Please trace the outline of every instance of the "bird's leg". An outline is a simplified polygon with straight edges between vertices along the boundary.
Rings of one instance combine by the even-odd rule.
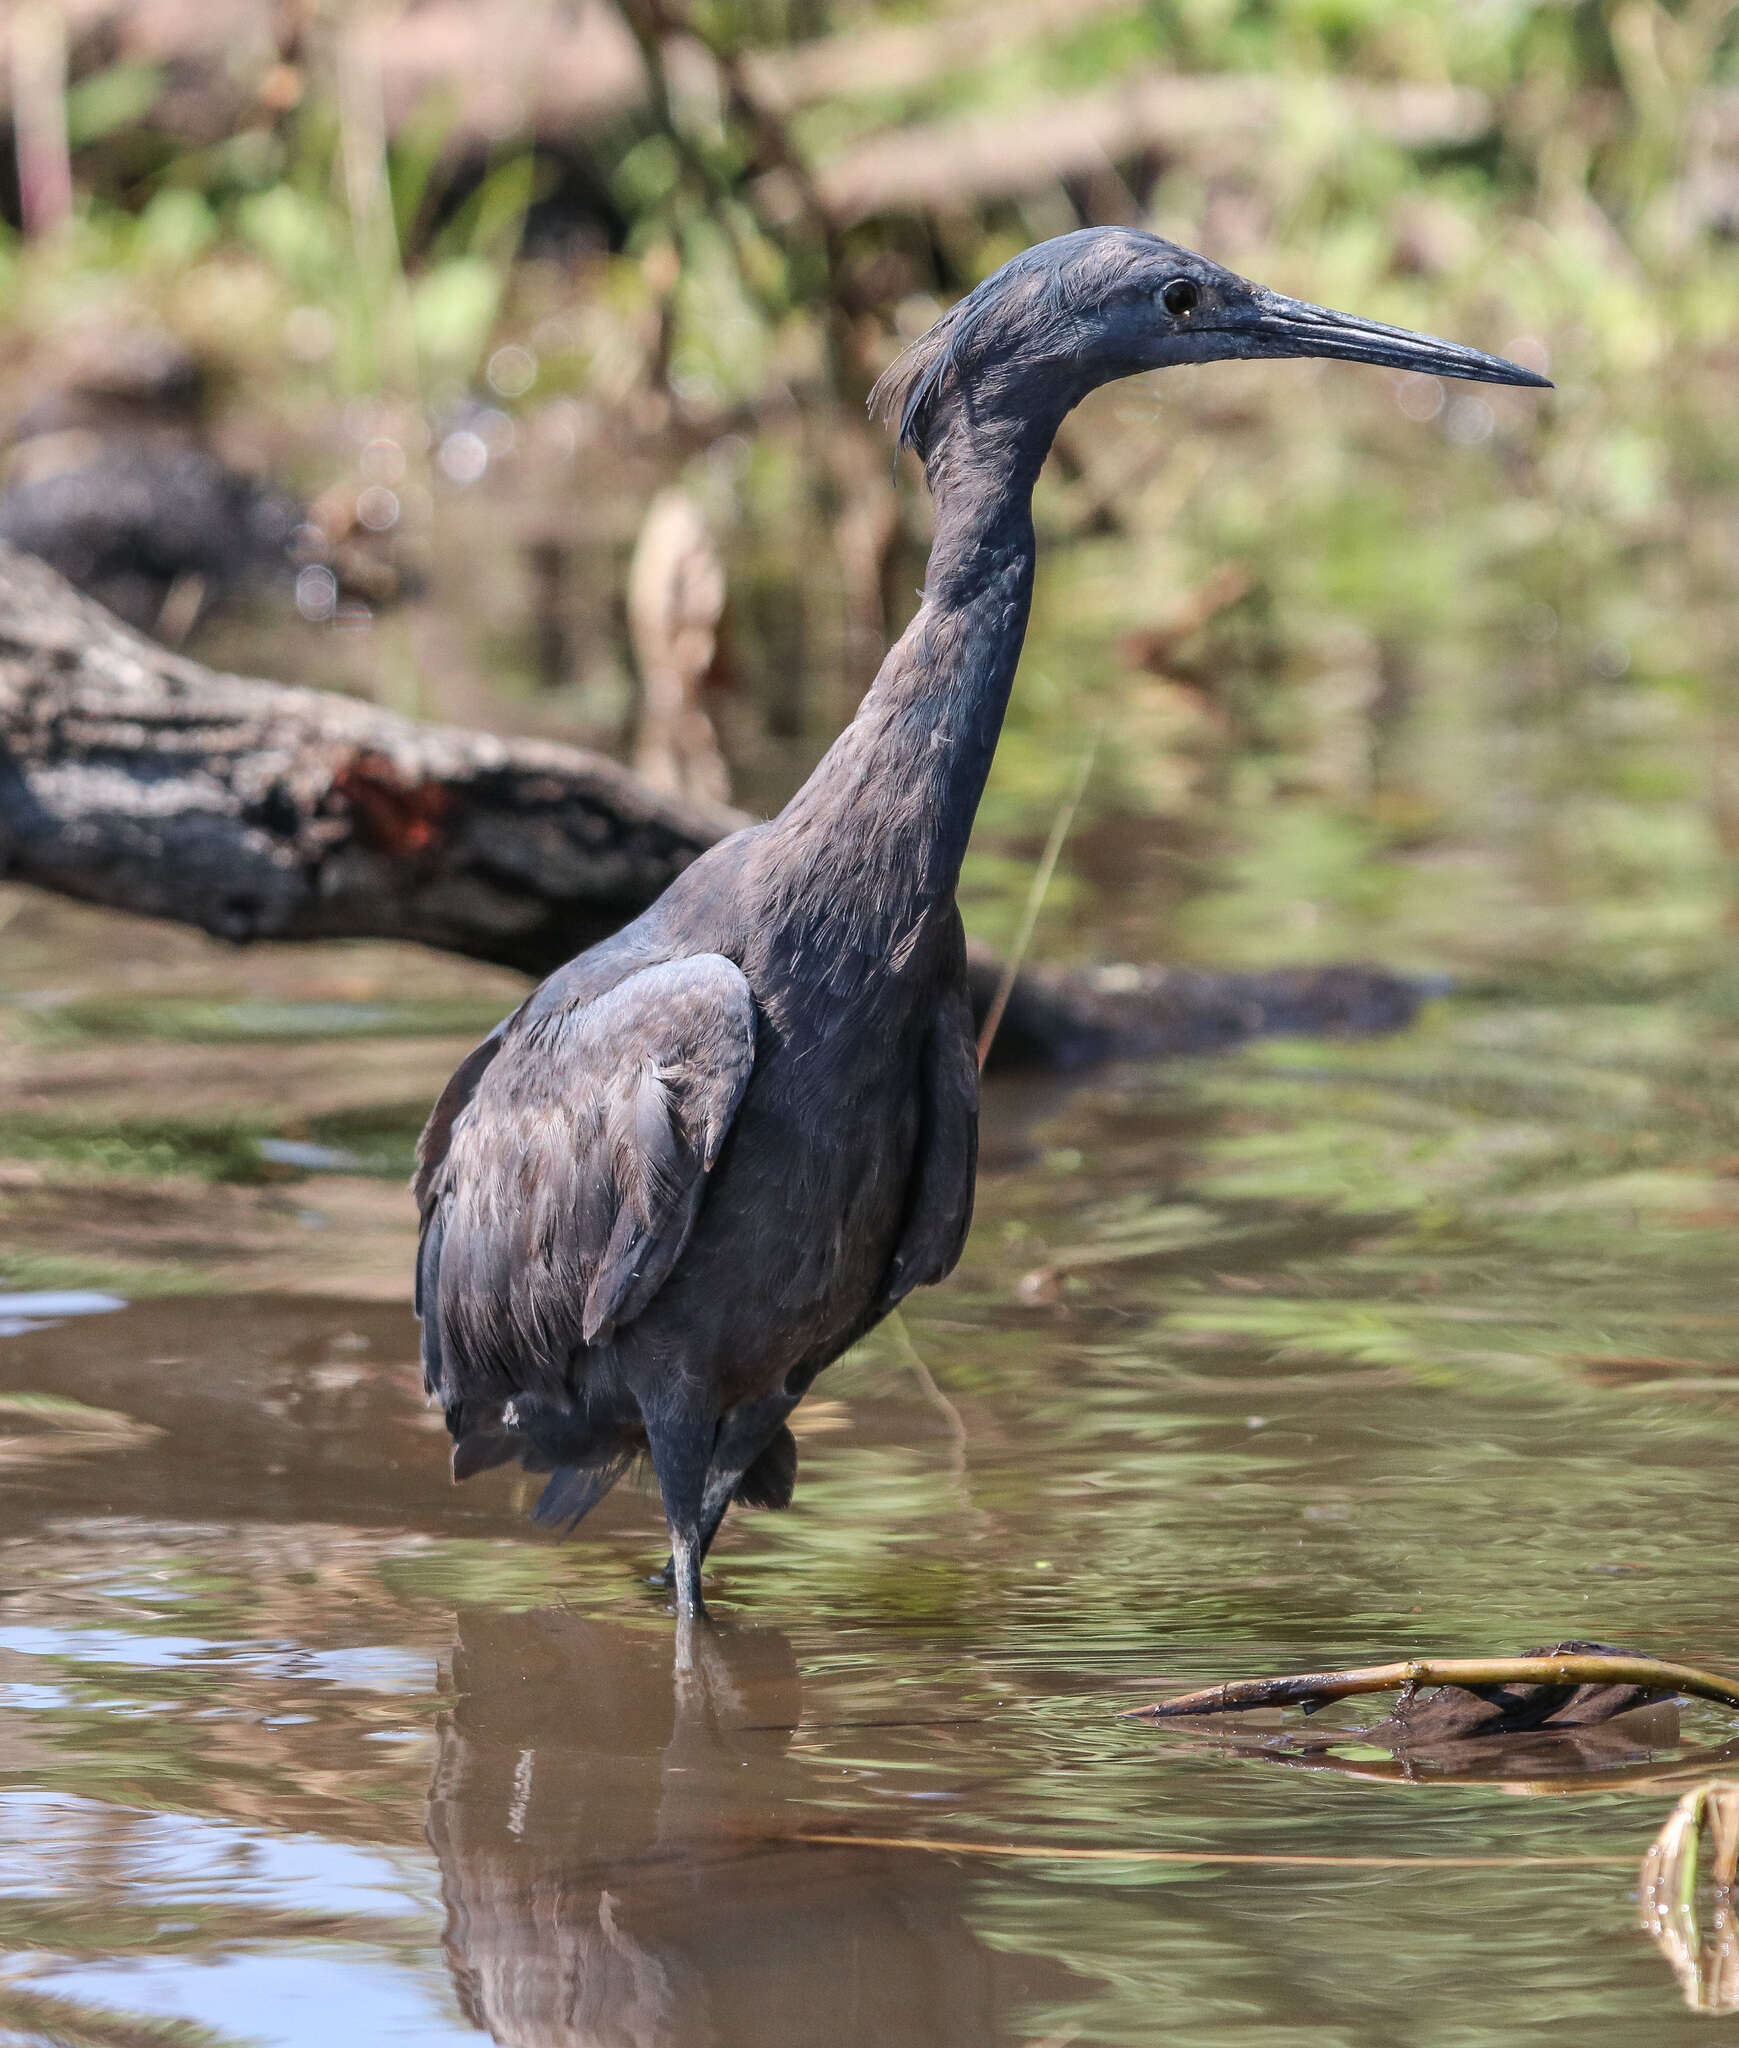
[[[774,1393],[741,1403],[724,1418],[718,1433],[703,1494],[701,1513],[701,1555],[705,1559],[741,1480],[798,1403],[781,1388]]]
[[[705,1616],[699,1573],[706,1549],[702,1533],[708,1471],[717,1430],[716,1416],[688,1405],[645,1414],[648,1448],[660,1488],[672,1543],[670,1571],[679,1617]]]
[[[796,1406],[799,1399],[782,1388],[772,1394],[740,1404],[725,1417],[719,1429],[702,1498],[700,1521],[700,1555],[704,1562],[741,1480]],[[675,1570],[674,1551],[655,1580],[670,1584]]]

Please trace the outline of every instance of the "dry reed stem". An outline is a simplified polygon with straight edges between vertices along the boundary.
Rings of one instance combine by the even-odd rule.
[[[1089,781],[1105,731],[1105,720],[1101,720],[1091,737],[1070,790],[1060,806],[1030,886],[1015,939],[987,1013],[978,1041],[977,1056],[980,1073],[984,1068],[1020,968],[1031,941],[1042,906],[1065,843]]]
[[[1692,1788],[1682,1796],[1643,1859],[1639,1900],[1639,1920],[1673,1968],[1688,2007],[1716,2016],[1739,2012],[1739,1928],[1735,1924],[1733,1889],[1739,1866],[1739,1781],[1713,1780]],[[1704,1937],[1697,1911],[1704,1828],[1709,1834],[1709,1878],[1715,1895],[1708,1936]]]
[[[1262,1707],[1323,1703],[1406,1687],[1451,1685],[1471,1687],[1511,1684],[1617,1684],[1643,1686],[1664,1694],[1682,1693],[1739,1710],[1739,1679],[1724,1678],[1692,1667],[1634,1655],[1556,1654],[1550,1656],[1475,1658],[1425,1658],[1338,1671],[1229,1682],[1128,1712],[1127,1718],[1164,1718],[1240,1711]]]
[[[726,575],[704,515],[691,495],[678,485],[659,492],[646,512],[628,570],[626,597],[630,636],[642,685],[641,717],[634,769],[651,787],[706,803],[726,804],[730,796],[730,776],[702,693],[718,655],[718,638],[726,603]]]
[[[67,113],[67,35],[60,0],[27,0],[13,11],[11,27],[11,90],[21,217],[26,239],[36,241],[56,232],[72,213],[73,198]]]
[[[963,1506],[969,1511],[976,1512],[971,1496],[967,1465],[969,1439],[965,1422],[958,1408],[942,1389],[914,1345],[901,1311],[896,1308],[887,1317],[885,1326],[927,1400],[943,1419],[950,1438],[950,1473]]]

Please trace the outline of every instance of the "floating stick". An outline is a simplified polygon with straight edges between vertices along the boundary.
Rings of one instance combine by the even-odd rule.
[[[1171,1718],[1292,1705],[1318,1706],[1341,1699],[1400,1688],[1448,1685],[1470,1688],[1512,1684],[1623,1685],[1644,1687],[1663,1695],[1684,1694],[1739,1710],[1739,1679],[1724,1678],[1692,1667],[1636,1655],[1567,1653],[1503,1658],[1425,1658],[1343,1670],[1229,1682],[1131,1711],[1124,1718]]]

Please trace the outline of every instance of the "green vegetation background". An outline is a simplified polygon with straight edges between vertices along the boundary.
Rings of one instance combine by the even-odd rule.
[[[1732,779],[1739,179],[1739,11],[1728,1],[1146,1],[1002,16],[1006,31],[938,43],[923,77],[832,92],[781,117],[776,143],[806,172],[892,128],[974,119],[1019,140],[1032,110],[1160,72],[1279,80],[1278,115],[1256,142],[1189,145],[1111,178],[1118,208],[1288,291],[1549,362],[1555,396],[1435,390],[1348,368],[1228,366],[1115,389],[1083,411],[1041,493],[1046,552],[1026,669],[967,882],[974,927],[1006,942],[1048,820],[1092,731],[1112,734],[1040,931],[1039,950],[1271,960],[1357,953],[1465,970],[1572,953],[1596,974],[1669,974],[1704,950],[1727,916],[1739,819]],[[892,349],[1018,246],[1090,218],[1106,194],[1051,186],[1014,199],[938,191],[931,206],[825,234],[769,197],[768,145],[726,89],[760,53],[899,24],[934,28],[947,11],[764,2],[624,11],[660,64],[658,93],[575,138],[619,242],[523,240],[552,173],[527,136],[506,135],[456,183],[453,103],[438,89],[375,155],[352,37],[368,11],[318,11],[287,88],[277,66],[232,134],[186,147],[162,123],[168,77],[146,65],[75,66],[67,110],[78,192],[72,223],[35,246],[0,238],[14,378],[27,381],[80,323],[159,321],[223,371],[223,430],[311,491],[366,474],[369,442],[404,446],[400,543],[427,571],[424,598],[359,635],[276,621],[196,649],[452,715],[623,743],[634,696],[617,595],[638,517],[658,482],[685,479],[708,508],[728,557],[742,702],[726,719],[744,800],[775,803],[838,724],[875,663],[845,557],[865,474],[857,408]],[[1411,150],[1381,139],[1347,94],[1405,84],[1473,90],[1491,116],[1466,144]],[[571,682],[538,692],[524,554],[547,531],[574,550]],[[509,419],[519,447],[479,488],[458,488],[426,452],[469,393]],[[924,504],[907,474],[881,629],[893,632],[921,570]],[[1243,593],[1193,633],[1177,630],[1190,594],[1230,570]]]

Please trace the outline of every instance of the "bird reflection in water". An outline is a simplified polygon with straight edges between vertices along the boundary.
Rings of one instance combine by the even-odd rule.
[[[448,1958],[466,2018],[511,2048],[772,2048],[826,2039],[832,2048],[964,2048],[1009,2038],[1007,2012],[1030,1994],[1030,1966],[986,1949],[964,1918],[968,1880],[947,1859],[790,1843],[791,1814],[828,1796],[821,1770],[791,1753],[801,1710],[801,1685],[789,1641],[777,1630],[669,1631],[547,1612],[462,1614],[428,1806],[428,1835],[441,1867]]]

